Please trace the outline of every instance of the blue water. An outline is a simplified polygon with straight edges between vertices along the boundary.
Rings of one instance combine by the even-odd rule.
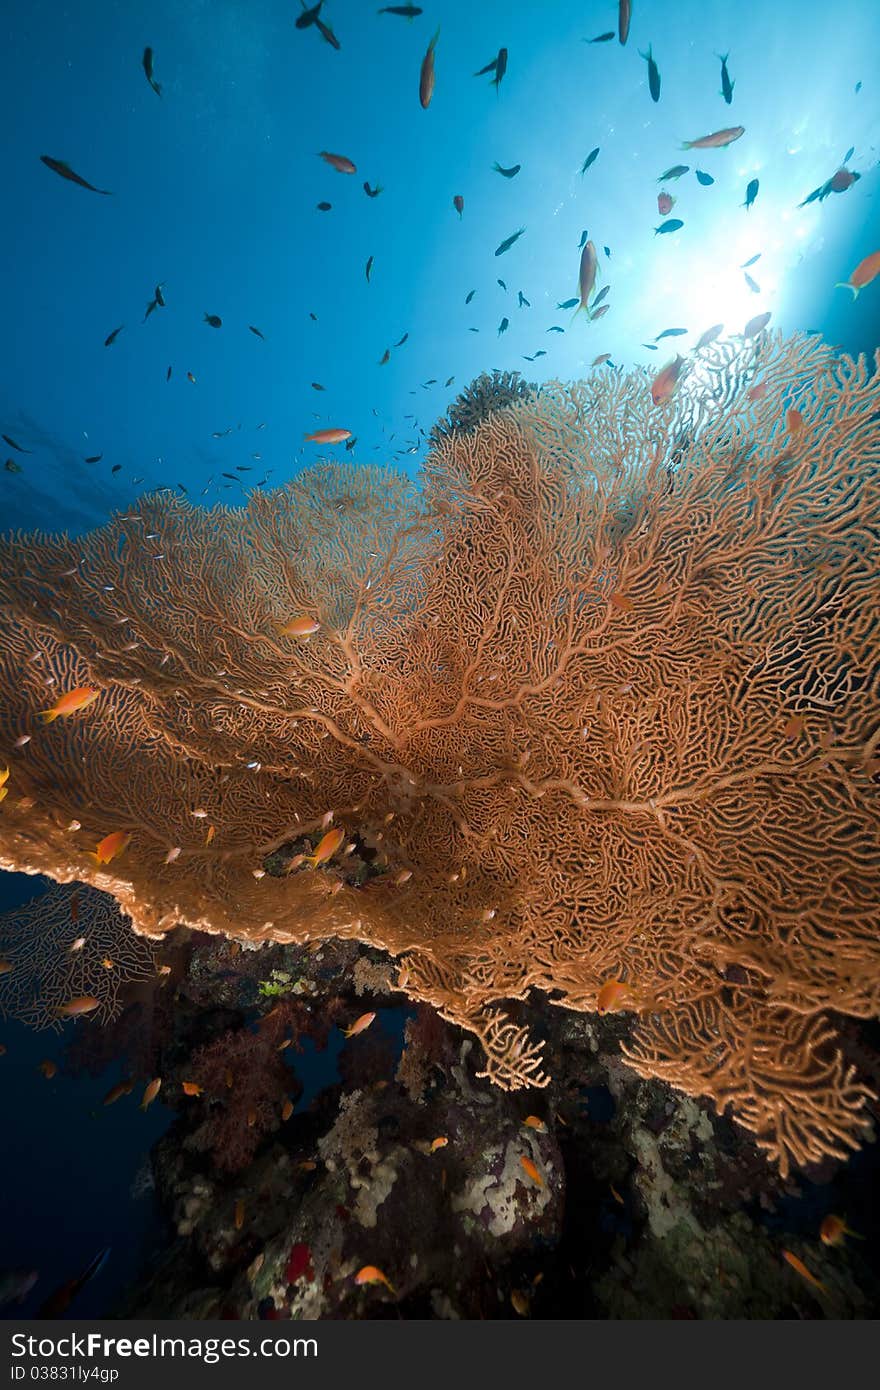
[[[85,531],[151,487],[183,485],[195,502],[241,504],[247,486],[279,484],[321,453],[302,436],[326,425],[350,429],[358,443],[343,458],[416,470],[431,423],[480,370],[521,368],[533,380],[581,375],[605,351],[620,365],[659,364],[718,320],[736,333],[750,316],[770,309],[773,328],[817,329],[848,352],[873,351],[880,339],[880,282],[857,298],[833,286],[880,244],[879,6],[868,1],[777,0],[771,7],[707,0],[635,0],[629,44],[582,42],[616,26],[616,4],[429,1],[413,23],[354,0],[328,0],[322,13],[342,44],[334,51],[315,29],[296,30],[294,0],[89,0],[7,0],[0,21],[0,141],[4,202],[0,226],[0,279],[4,351],[0,384],[0,429],[31,453],[3,450],[22,472],[0,471],[0,526]],[[0,1161],[4,1265],[36,1265],[43,1273],[26,1311],[110,1243],[113,1259],[76,1306],[80,1316],[106,1308],[109,1289],[131,1277],[155,1216],[150,1201],[131,1202],[129,1185],[170,1112],[92,1112],[114,1079],[46,1082],[35,1068],[59,1043],[5,1023],[0,1078],[5,1134]],[[610,313],[592,325],[555,306],[576,295],[582,231],[596,242]],[[681,161],[690,172],[667,185],[682,232],[655,236],[660,172]],[[833,175],[851,145],[855,185],[800,209],[796,205]],[[428,111],[418,104],[420,63],[437,24],[436,88]],[[740,123],[746,134],[728,149],[682,152],[680,143]],[[39,161],[42,153],[65,162],[110,198],[64,181]],[[505,45],[510,63],[499,88],[473,75]],[[661,75],[660,102],[651,101],[644,58],[649,42]],[[358,172],[341,175],[317,156],[322,149],[350,157]],[[719,54],[727,52],[735,99],[721,100]],[[642,346],[673,325],[689,331],[653,353]],[[0,907],[35,887],[6,877]],[[145,45],[153,47],[157,97],[140,66]],[[142,322],[158,282],[167,302]],[[500,257],[493,251],[521,226],[526,232]],[[751,179],[760,180],[754,207],[741,207]],[[523,166],[509,181],[491,166]]]

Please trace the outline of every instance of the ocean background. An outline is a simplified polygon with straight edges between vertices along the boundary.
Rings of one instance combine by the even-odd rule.
[[[156,486],[185,490],[194,504],[241,506],[250,487],[278,485],[323,454],[302,436],[328,426],[351,430],[356,446],[332,456],[417,472],[430,426],[474,376],[491,369],[520,370],[532,381],[583,376],[600,353],[622,368],[660,366],[717,321],[736,334],[753,314],[772,311],[771,329],[817,331],[848,354],[873,353],[880,340],[880,285],[853,296],[834,285],[880,244],[880,7],[869,0],[779,0],[770,7],[709,0],[635,0],[629,44],[583,42],[617,27],[616,3],[427,1],[412,23],[361,0],[328,0],[321,13],[342,44],[337,52],[312,28],[296,30],[294,0],[82,0],[6,0],[0,15],[0,153],[2,157],[0,430],[28,452],[2,447],[19,471],[0,470],[0,527],[84,533]],[[2,1316],[26,1315],[109,1244],[112,1259],[75,1304],[77,1317],[107,1312],[155,1239],[158,1218],[150,1197],[131,1190],[171,1111],[100,1106],[118,1075],[46,1081],[36,1068],[43,1058],[62,1058],[65,1034],[34,1034],[9,1021],[0,1025],[3,1138],[0,1150],[0,1268],[35,1267],[41,1279],[24,1306],[3,1308]],[[556,306],[576,295],[582,232],[596,242],[610,312],[593,325]],[[428,111],[419,106],[419,65],[437,25],[436,88]],[[728,149],[682,152],[680,143],[740,123],[746,134]],[[852,146],[848,167],[862,178],[845,192],[796,206],[836,172]],[[0,876],[0,911],[39,892],[40,880]],[[659,188],[674,195],[681,232],[657,236]],[[110,198],[63,180],[39,161],[42,153],[65,162]],[[502,83],[472,76],[504,46],[510,57]],[[662,80],[660,102],[652,102],[643,52],[650,43]],[[318,156],[323,149],[352,159],[356,174],[340,174]],[[721,99],[718,54],[727,54],[734,102]],[[157,96],[141,68],[144,46],[153,47]],[[651,351],[644,346],[669,326],[689,331]],[[334,1043],[309,1083],[333,1074]],[[663,185],[658,175],[681,161],[690,171]],[[142,320],[158,283],[167,303]],[[526,232],[500,257],[494,250],[522,226]],[[522,169],[510,180],[493,171],[493,162]],[[752,178],[760,185],[753,207],[742,207]]]

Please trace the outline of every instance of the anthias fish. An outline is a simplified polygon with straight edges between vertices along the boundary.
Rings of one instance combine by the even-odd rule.
[[[142,58],[142,66],[147,79],[151,87],[157,95],[161,97],[161,85],[154,79],[153,70],[154,57],[152,48],[148,46],[144,50]]]
[[[419,96],[420,104],[424,110],[429,107],[434,92],[435,80],[435,51],[440,31],[439,26],[429,44],[421,64],[419,87]]]
[[[721,148],[728,146],[740,138],[744,134],[745,128],[741,126],[725,128],[694,140],[683,142],[682,149],[698,149]]]

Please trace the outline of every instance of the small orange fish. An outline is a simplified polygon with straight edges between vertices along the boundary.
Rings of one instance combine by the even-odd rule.
[[[611,978],[603,983],[597,994],[597,1009],[600,1014],[617,1010],[618,1006],[622,1007],[621,1002],[625,997],[632,994],[630,986],[625,982],[615,978]]]
[[[304,1160],[297,1164],[298,1171],[304,1172],[313,1172],[317,1167],[317,1163],[312,1160]]]
[[[195,385],[196,379],[192,372],[188,371],[186,374],[188,380]]]
[[[344,1036],[348,1038],[359,1034],[366,1030],[372,1023],[376,1016],[375,1012],[368,1012],[360,1016],[350,1028],[343,1030]]]
[[[546,1132],[546,1125],[540,1118],[534,1115],[528,1115],[524,1121],[524,1125],[540,1132]]]
[[[162,1079],[157,1077],[150,1081],[145,1089],[140,1107],[143,1112],[151,1105],[160,1091],[162,1084]]]
[[[281,1114],[282,1123],[288,1121],[292,1115],[294,1110],[294,1106],[292,1102],[289,1098],[286,1098],[282,1105]]]
[[[340,827],[327,832],[319,842],[314,854],[311,858],[312,866],[316,867],[332,858],[344,841],[346,832]]]
[[[110,970],[114,968],[114,962],[110,957],[106,957],[102,959],[102,965],[104,969]]]
[[[313,617],[303,615],[292,619],[282,625],[277,625],[277,630],[281,636],[291,637],[306,641],[320,629],[320,623]]]
[[[41,717],[47,725],[59,717],[66,717],[85,709],[97,699],[100,692],[88,686],[73,689],[62,694],[51,708],[41,712]]]
[[[175,861],[179,856],[181,852],[181,846],[176,846],[171,848],[170,848],[164,858],[164,863],[169,864]]]
[[[658,405],[670,399],[675,388],[684,363],[684,358],[679,354],[674,359],[660,370],[654,378],[651,384],[651,396],[654,404]]]
[[[84,995],[75,998],[60,1006],[57,1011],[60,1017],[78,1017],[99,1007],[99,1000],[93,996]]]
[[[435,80],[434,54],[440,31],[439,27],[430,42],[421,64],[419,90],[420,104],[424,110],[429,107],[434,90]]]
[[[336,171],[346,174],[354,174],[357,172],[355,164],[348,157],[324,151],[320,151],[319,156],[332,166]]]
[[[189,1081],[183,1081],[181,1085],[184,1094],[190,1097],[195,1097],[200,1096],[203,1092],[203,1087],[197,1083]]]
[[[844,1219],[834,1214],[830,1214],[823,1219],[820,1228],[820,1238],[823,1244],[830,1246],[841,1244],[847,1236],[861,1240],[865,1238],[847,1226]]]
[[[257,1116],[255,1108],[250,1108],[247,1113],[246,1121],[248,1127],[252,1127],[255,1125]]]
[[[624,1206],[624,1199],[614,1186],[615,1185],[609,1183],[609,1188],[612,1196],[619,1205]]]
[[[245,1202],[240,1198],[235,1202],[234,1213],[234,1224],[236,1230],[241,1230],[244,1224],[245,1210]]]
[[[57,1065],[52,1059],[45,1059],[39,1063],[39,1069],[46,1079],[53,1079],[57,1072]]]
[[[440,1136],[431,1141],[430,1148],[431,1153],[435,1152],[440,1149],[446,1147],[448,1144],[448,1138],[444,1136]]]
[[[527,1176],[530,1178],[540,1187],[544,1187],[544,1181],[539,1171],[534,1163],[529,1157],[521,1156],[520,1163]]]
[[[76,953],[84,948],[86,941],[86,937],[82,936],[75,939],[70,948],[70,953]]]
[[[781,1254],[788,1264],[803,1278],[809,1283],[820,1291],[826,1294],[828,1293],[827,1287],[818,1280],[809,1270],[800,1258],[785,1248]]]
[[[103,1098],[103,1105],[108,1106],[114,1103],[122,1097],[131,1093],[134,1084],[132,1080],[124,1080],[111,1088]]]
[[[321,444],[335,444],[340,443],[351,438],[351,431],[339,428],[326,428],[303,436],[307,442],[313,442]]]
[[[395,1290],[385,1274],[378,1267],[371,1265],[364,1265],[357,1273],[354,1277],[356,1284],[361,1285],[380,1283],[384,1284],[394,1296]]]
[[[205,841],[206,845],[210,844],[214,838],[215,834],[215,827],[212,823],[207,829]]]
[[[1,771],[0,772],[0,803],[5,798],[8,793],[9,788],[5,785],[9,778],[10,772],[8,767]]]
[[[107,835],[97,844],[95,853],[92,857],[99,866],[108,864],[116,857],[124,852],[132,837],[131,832],[116,831]]]
[[[857,266],[847,282],[839,282],[834,286],[848,288],[852,291],[854,299],[858,297],[860,290],[869,284],[880,272],[880,249],[866,256]]]
[[[529,1316],[530,1304],[527,1295],[522,1291],[518,1289],[511,1290],[510,1298],[511,1304],[514,1310],[519,1316],[524,1317]]]

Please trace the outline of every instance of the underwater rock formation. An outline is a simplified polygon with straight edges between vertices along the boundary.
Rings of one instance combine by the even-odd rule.
[[[240,509],[196,509],[175,496],[153,494],[87,537],[17,536],[3,541],[0,580],[0,756],[13,767],[0,824],[0,866],[90,882],[114,895],[139,932],[158,936],[178,923],[255,942],[357,938],[399,960],[398,987],[481,1040],[484,1074],[506,1089],[549,1084],[540,1040],[503,1007],[537,989],[566,1010],[593,1012],[603,983],[626,979],[618,1005],[639,1015],[624,1052],[634,1071],[729,1109],[780,1169],[847,1152],[865,1137],[867,1089],[840,1053],[829,1011],[866,1018],[880,1010],[880,925],[876,875],[880,605],[875,559],[880,520],[880,379],[813,339],[764,336],[744,349],[752,382],[722,409],[686,396],[654,406],[644,372],[549,387],[437,442],[420,487],[391,471],[324,464]],[[85,712],[35,731],[50,689],[94,685],[101,697]],[[88,850],[117,828],[133,833],[124,855],[98,868]],[[347,832],[334,858],[316,870],[310,860],[329,822]],[[368,847],[374,871],[356,882],[345,870],[346,841]],[[284,636],[278,627],[305,613],[320,624],[308,643]],[[303,845],[280,877],[268,859],[290,843]],[[140,540],[146,530],[160,534],[161,564]]]

